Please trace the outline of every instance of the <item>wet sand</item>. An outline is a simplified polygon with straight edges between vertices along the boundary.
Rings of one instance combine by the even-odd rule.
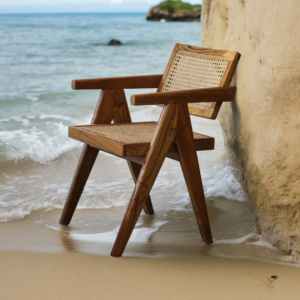
[[[191,204],[181,206],[178,210],[170,208],[170,203],[167,201],[163,202],[158,199],[152,198],[155,215],[149,216],[142,212],[140,217],[124,252],[124,257],[165,258],[181,258],[205,256],[212,256],[255,260],[276,263],[294,264],[292,256],[286,255],[274,247],[260,241],[258,236],[254,234],[251,215],[246,204],[242,202],[222,199],[211,200],[207,202],[208,209],[214,241],[214,244],[209,245],[203,244]],[[126,208],[122,206],[106,209],[76,210],[70,226],[62,226],[57,224],[62,210],[36,211],[23,219],[1,223],[0,240],[4,242],[0,243],[0,251],[26,251],[40,253],[52,253],[79,252],[105,256],[109,256]]]

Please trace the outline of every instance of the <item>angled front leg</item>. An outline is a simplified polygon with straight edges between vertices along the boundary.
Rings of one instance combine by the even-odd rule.
[[[127,161],[128,165],[132,175],[134,182],[136,183],[139,176],[140,172],[142,168],[142,166],[136,163],[129,161]],[[149,194],[146,200],[145,204],[143,208],[145,213],[149,215],[153,215],[154,213],[154,211],[151,200],[150,196]]]
[[[213,243],[208,214],[207,211],[205,199],[198,161],[194,143],[193,133],[187,104],[180,104],[178,116],[178,126],[176,135],[176,139],[177,143],[180,162],[190,196],[192,202],[198,225],[204,243]]]
[[[117,90],[119,91],[117,95],[115,95],[114,110],[115,111],[113,119],[114,123],[120,123],[131,122],[131,118],[126,99],[125,94],[123,90]],[[135,163],[128,160],[127,161],[128,165],[134,181],[136,183],[138,177],[141,169],[141,165]],[[149,215],[153,215],[155,213],[154,212],[150,196],[149,194],[148,196],[144,206],[144,212]]]
[[[85,143],[74,175],[74,176],[66,201],[59,223],[62,225],[68,225],[71,220],[86,183],[91,171],[98,154],[99,150],[95,149]],[[118,90],[103,90],[100,94],[96,108],[93,117],[91,124],[98,124],[111,123],[115,113],[113,104],[114,102],[115,94],[118,93]]]
[[[133,230],[143,207],[154,183],[160,169],[166,156],[170,146],[176,134],[177,121],[178,105],[176,104],[165,106],[161,114],[156,131],[147,154],[130,201],[128,206],[119,231],[113,248],[110,256],[120,257],[121,256],[125,248]]]

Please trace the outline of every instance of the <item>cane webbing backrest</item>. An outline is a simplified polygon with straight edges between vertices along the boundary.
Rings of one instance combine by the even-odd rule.
[[[163,92],[205,88],[216,87],[229,86],[238,62],[240,56],[237,52],[220,50],[214,50],[180,44],[176,44],[157,92]],[[203,103],[189,103],[189,112],[194,115],[212,119],[216,118],[222,103],[210,102]]]

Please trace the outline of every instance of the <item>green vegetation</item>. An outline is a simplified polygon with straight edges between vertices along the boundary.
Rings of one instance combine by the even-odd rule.
[[[197,8],[201,7],[201,5],[193,5],[189,3],[183,2],[180,0],[168,0],[162,2],[156,6],[155,7],[160,9],[169,11],[176,12],[180,10],[193,10]]]

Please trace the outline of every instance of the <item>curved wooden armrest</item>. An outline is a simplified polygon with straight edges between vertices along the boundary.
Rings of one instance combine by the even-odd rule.
[[[162,104],[185,103],[213,102],[219,102],[232,101],[237,87],[217,87],[215,88],[209,88],[190,90],[177,91],[167,92],[162,92],[147,94],[131,95],[131,105],[153,105]]]
[[[141,75],[143,76],[138,76],[116,77],[106,78],[84,79],[77,79],[72,81],[72,89],[76,90],[93,89],[124,89],[147,88],[157,88],[160,82],[163,75]]]

